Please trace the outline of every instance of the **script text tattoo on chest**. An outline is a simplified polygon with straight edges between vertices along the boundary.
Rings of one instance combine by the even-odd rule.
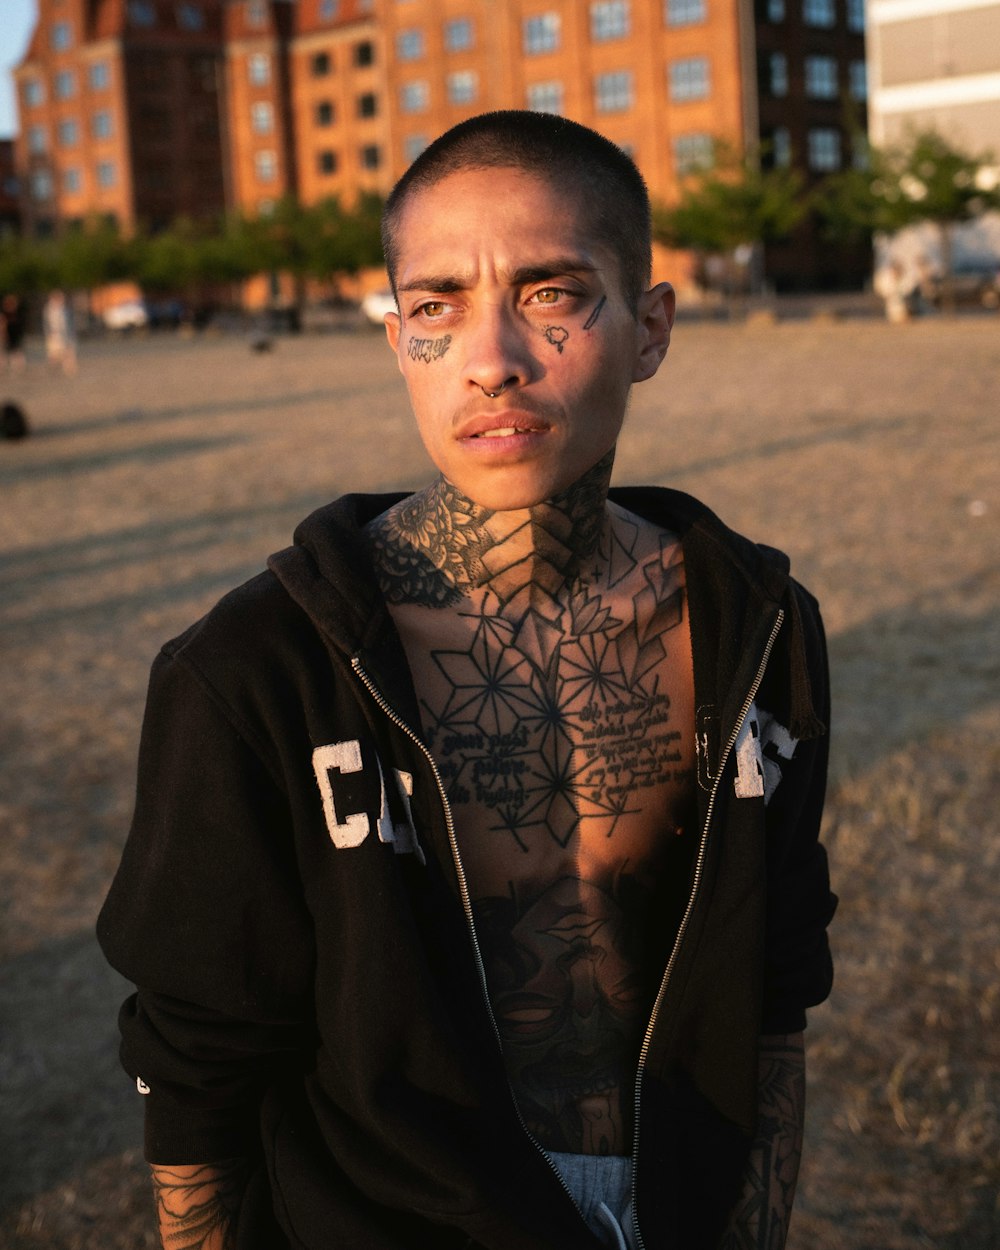
[[[430,363],[443,357],[448,351],[452,341],[452,335],[445,335],[438,338],[410,339],[407,344],[407,353],[410,359],[426,363]]]
[[[424,701],[429,745],[438,758],[451,800],[458,805],[474,803],[492,813],[494,830],[507,832],[525,849],[532,831],[540,831],[564,846],[585,820],[589,829],[610,837],[623,816],[643,810],[648,789],[687,781],[679,728],[671,723],[671,698],[663,677],[669,635],[682,621],[684,588],[681,568],[660,557],[646,562],[628,616],[623,620],[590,588],[580,583],[557,619],[543,608],[543,596],[538,593],[516,624],[487,598],[476,618],[470,644],[465,650],[434,650],[431,658],[440,676],[439,691]]]

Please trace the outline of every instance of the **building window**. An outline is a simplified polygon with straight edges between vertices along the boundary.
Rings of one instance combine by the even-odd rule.
[[[617,71],[597,75],[594,80],[595,94],[595,110],[600,113],[626,112],[633,104],[633,78],[630,71]]]
[[[765,8],[767,20],[773,23],[779,23],[784,21],[786,16],[786,9],[785,0],[766,0],[766,4]]]
[[[116,183],[116,170],[114,162],[110,161],[102,161],[97,163],[97,180],[98,186],[105,189],[114,187]]]
[[[273,131],[274,118],[272,105],[268,102],[259,101],[252,104],[251,111],[251,122],[254,133],[261,135],[268,135]]]
[[[790,166],[792,161],[791,136],[788,128],[783,126],[774,128],[771,137],[771,164],[776,167],[786,168]]]
[[[865,5],[864,0],[847,0],[846,13],[847,26],[850,31],[861,34],[865,29]]]
[[[768,84],[770,96],[783,97],[788,94],[788,71],[787,58],[784,53],[777,52],[769,54],[768,63]]]
[[[321,0],[319,16],[321,20],[332,20],[338,16],[339,0]]]
[[[25,106],[29,108],[37,107],[44,103],[45,97],[45,92],[44,83],[39,79],[29,79],[24,82],[22,92]]]
[[[46,170],[36,170],[30,176],[30,186],[32,197],[35,201],[42,202],[51,200],[53,192],[53,182],[51,174]]]
[[[678,59],[669,65],[669,90],[670,98],[675,101],[687,101],[707,98],[710,94],[710,70],[707,58],[701,57]]]
[[[274,181],[277,175],[277,161],[275,153],[270,150],[263,150],[255,153],[254,160],[256,180],[263,183]]]
[[[156,23],[156,12],[152,0],[130,0],[128,11],[130,23],[134,28],[152,28]]]
[[[396,50],[398,59],[402,61],[408,61],[421,58],[424,54],[424,35],[421,29],[410,29],[399,32],[396,37]]]
[[[91,132],[94,139],[101,140],[109,139],[112,135],[112,118],[110,112],[106,110],[101,110],[94,113],[91,118]]]
[[[528,85],[526,95],[526,104],[528,109],[532,111],[561,115],[564,107],[564,88],[562,83],[558,81],[550,81]]]
[[[50,47],[55,52],[63,52],[69,50],[72,45],[72,28],[69,22],[59,21],[53,24],[50,31]]]
[[[267,20],[267,9],[266,0],[247,0],[245,11],[248,25],[259,27],[265,25]]]
[[[427,137],[423,134],[413,134],[406,136],[404,142],[404,155],[407,162],[409,163],[413,161],[427,148],[428,144]]]
[[[836,23],[835,0],[803,0],[803,20],[806,25],[813,27],[829,29],[834,27]]]
[[[357,113],[360,118],[371,118],[376,116],[378,111],[376,96],[372,93],[365,93],[358,97],[357,106]]]
[[[591,39],[597,43],[626,37],[629,33],[630,19],[628,0],[605,0],[605,2],[592,3],[590,9],[590,19]]]
[[[29,153],[33,155],[40,155],[45,153],[47,149],[47,133],[45,128],[40,125],[31,125],[27,131],[27,144]]]
[[[837,171],[841,166],[841,136],[838,130],[831,128],[813,128],[808,131],[808,163],[811,170],[822,172]]]
[[[462,71],[449,74],[447,78],[447,95],[449,103],[453,105],[467,105],[475,102],[478,92],[478,79],[476,73],[471,71]]]
[[[320,175],[331,175],[337,172],[337,158],[336,153],[332,150],[327,149],[319,152],[317,158],[317,167]]]
[[[315,124],[319,127],[327,127],[333,125],[335,116],[333,103],[327,100],[317,102],[315,109]]]
[[[806,56],[805,61],[805,92],[808,97],[814,99],[836,99],[838,94],[838,83],[837,62],[833,57],[823,56]]]
[[[76,119],[68,118],[59,121],[57,130],[58,142],[61,147],[71,147],[76,146],[79,140],[79,128]]]
[[[456,52],[468,50],[473,46],[473,24],[471,19],[464,17],[446,21],[444,27],[444,44],[447,52]]]
[[[865,61],[852,61],[849,65],[849,88],[852,98],[859,101],[867,100],[867,70]]]
[[[871,163],[870,142],[867,135],[856,131],[852,138],[852,167],[859,170],[869,170]]]
[[[65,193],[71,194],[75,194],[80,192],[82,185],[82,179],[80,170],[75,167],[69,167],[64,170],[63,175],[63,189]]]
[[[419,80],[403,84],[400,90],[400,108],[403,113],[418,113],[426,111],[429,101],[429,89],[426,81]],[[373,113],[365,114],[361,116],[371,116]]]
[[[76,86],[75,73],[71,70],[62,70],[55,75],[54,88],[54,94],[57,99],[65,100],[74,97]]]
[[[183,3],[178,6],[177,13],[177,18],[179,29],[196,32],[202,31],[206,25],[204,15],[199,5],[192,3]]]
[[[366,145],[360,149],[360,159],[362,168],[368,170],[373,170],[378,169],[381,163],[381,153],[378,145]]]
[[[106,90],[109,86],[110,78],[108,63],[103,61],[98,61],[91,64],[88,71],[88,81],[90,89],[94,91]]]
[[[711,168],[714,162],[714,141],[711,135],[704,133],[689,133],[678,135],[674,141],[674,161],[677,174],[683,175]]]
[[[706,5],[705,0],[666,0],[665,6],[665,21],[668,26],[677,27],[703,23],[706,19]]]
[[[557,51],[560,44],[560,16],[556,13],[547,13],[523,19],[523,50],[526,55],[536,55]]]
[[[328,52],[322,51],[314,54],[311,59],[310,66],[310,70],[312,77],[323,77],[329,75],[331,71],[331,58]]]
[[[370,66],[374,63],[374,45],[370,40],[358,42],[354,47],[353,57],[355,66],[360,68]]]
[[[267,86],[270,81],[270,59],[267,53],[255,53],[250,56],[247,63],[249,83],[255,86]]]

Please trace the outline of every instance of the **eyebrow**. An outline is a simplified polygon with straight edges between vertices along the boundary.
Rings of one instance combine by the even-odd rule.
[[[599,267],[579,256],[566,256],[519,267],[503,275],[510,285],[520,286],[568,275],[597,273]],[[453,274],[419,275],[398,286],[400,292],[427,291],[444,294],[453,293],[468,289],[473,285],[472,279]]]

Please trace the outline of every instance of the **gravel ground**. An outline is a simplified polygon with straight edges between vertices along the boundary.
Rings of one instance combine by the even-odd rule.
[[[833,1001],[813,1013],[807,1155],[791,1248],[984,1250],[1000,1247],[1000,975],[995,933],[996,813],[1000,806],[1000,560],[998,556],[1000,319],[973,317],[891,326],[875,319],[738,325],[682,323],[662,374],[637,390],[618,461],[617,480],[673,484],[705,497],[731,524],[791,552],[796,571],[821,597],[830,636],[837,714],[827,837],[841,906],[834,932],[839,977]],[[0,394],[26,406],[34,434],[21,444],[0,442],[0,1084],[0,1245],[69,1250],[124,1250],[153,1245],[136,1098],[117,1066],[115,1012],[126,987],[103,963],[92,938],[93,920],[117,860],[130,812],[136,742],[148,666],[157,648],[284,544],[304,513],[341,491],[421,485],[429,477],[396,369],[377,332],[282,338],[258,354],[241,338],[155,339],[84,344],[77,378],[53,374],[34,356],[25,375],[0,378]]]

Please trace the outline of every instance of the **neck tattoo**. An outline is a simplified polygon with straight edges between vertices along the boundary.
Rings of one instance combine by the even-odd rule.
[[[541,504],[517,511],[493,511],[474,503],[443,478],[371,522],[367,531],[383,593],[390,604],[411,603],[434,607],[450,606],[482,589],[496,594],[502,608],[509,608],[519,615],[525,596],[538,611],[541,599],[556,603],[579,577],[582,570],[596,555],[607,520],[605,505],[615,452],[611,451],[567,490]]]

